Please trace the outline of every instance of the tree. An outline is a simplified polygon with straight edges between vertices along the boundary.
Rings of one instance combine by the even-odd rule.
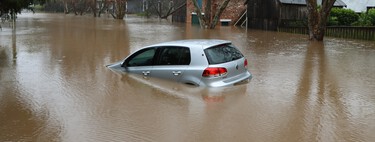
[[[359,20],[359,15],[354,11],[350,9],[336,8],[332,8],[330,14],[329,18],[329,22],[331,25],[338,26],[349,26],[353,23]]]
[[[89,6],[88,1],[86,0],[76,0],[75,2],[74,0],[73,6],[73,10],[76,16],[77,15],[83,15],[83,14]]]
[[[371,9],[366,12],[361,13],[359,19],[359,20],[352,24],[355,26],[375,26],[375,9]]]
[[[175,3],[174,1],[170,0],[148,0],[147,3],[151,8],[147,8],[146,11],[147,16],[154,14],[154,13],[158,15],[159,18],[163,19],[167,19],[168,17],[169,16],[173,14],[185,6],[186,6],[186,1],[179,2]]]
[[[97,18],[97,13],[99,14],[99,18],[100,16],[101,11],[102,13],[103,3],[106,7],[109,0],[104,0],[99,2],[99,4],[97,0],[61,0],[63,7],[65,15],[70,13],[69,5],[71,8],[75,15],[83,15],[83,13],[88,11],[91,10],[95,18],[96,16]],[[97,7],[98,3],[99,5],[99,10]]]
[[[328,17],[333,6],[336,0],[323,0],[319,8],[318,5],[317,0],[306,0],[307,7],[308,13],[308,21],[309,35],[309,39],[312,40],[321,41],[323,40],[326,28],[327,20],[328,22]]]
[[[362,12],[359,17],[358,21],[357,21],[351,24],[354,26],[372,26],[373,24],[371,22],[370,18],[368,14],[364,12]]]
[[[195,11],[197,14],[201,28],[205,28],[214,29],[218,22],[221,15],[227,6],[230,1],[231,0],[223,0],[223,1],[218,8],[218,9],[214,10],[216,11],[214,15],[212,15],[212,0],[206,0],[204,11],[205,15],[202,15],[202,10],[198,4],[197,0],[192,0],[193,4],[195,8]]]
[[[32,3],[33,5],[34,0],[1,0],[0,3],[0,16],[2,16],[4,14],[10,14],[10,18],[13,22],[13,28],[15,28],[16,14],[21,12],[22,9],[31,9],[31,10],[33,9],[29,7]]]
[[[371,21],[372,25],[374,25],[375,27],[375,9],[370,9],[367,13],[368,16],[370,21]]]
[[[126,4],[127,0],[114,0],[114,13],[112,13],[110,14],[114,17],[112,18],[119,19],[123,19],[125,17],[126,11]]]
[[[73,5],[74,3],[74,1],[72,0],[63,0],[63,6],[64,4],[63,8],[64,6],[64,12],[65,14],[69,14],[70,11],[69,10],[68,4],[69,6],[69,4]]]
[[[101,14],[102,13],[106,10],[108,10],[108,8],[111,3],[111,1],[109,0],[104,0],[97,5],[99,5],[98,16],[99,18]]]
[[[34,0],[1,0],[0,3],[0,12],[3,14],[8,13],[12,14],[10,13],[20,13],[22,9],[28,8],[29,9],[30,9],[29,5],[33,4]]]

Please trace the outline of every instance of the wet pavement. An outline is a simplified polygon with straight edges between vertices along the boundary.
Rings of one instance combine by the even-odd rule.
[[[334,142],[341,141],[370,142],[375,140],[375,42],[348,39],[328,38],[323,43],[307,41],[307,36],[293,34],[248,30],[232,27],[220,27],[215,30],[202,30],[195,26],[173,23],[163,20],[148,20],[132,16],[126,17],[124,21],[107,18],[97,18],[57,14],[19,14],[16,31],[12,31],[6,24],[0,32],[0,141],[62,141],[66,142],[81,141],[205,141],[263,141],[272,142],[311,141]],[[254,75],[250,83],[229,87],[210,89],[190,86],[153,78],[144,78],[130,74],[122,74],[109,70],[105,65],[118,61],[143,46],[165,41],[194,38],[214,38],[231,40],[245,55],[249,62],[249,69]]]

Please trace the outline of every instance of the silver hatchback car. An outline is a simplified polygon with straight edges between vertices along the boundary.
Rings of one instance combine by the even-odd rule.
[[[247,68],[248,62],[241,53],[231,42],[226,40],[204,39],[195,39],[193,40],[183,40],[160,43],[142,48],[127,57],[123,61],[107,66],[110,68],[115,68],[119,69],[123,72],[127,72],[139,74],[145,76],[161,78],[198,86],[218,87],[232,85],[243,82],[247,82],[252,76]]]

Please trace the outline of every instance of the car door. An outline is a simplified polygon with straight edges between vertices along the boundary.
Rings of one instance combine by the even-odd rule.
[[[136,52],[127,58],[122,65],[122,67],[124,67],[127,72],[144,75],[145,76],[150,76],[152,68],[154,64],[154,60],[157,48],[155,47],[151,47],[143,49],[142,49]]]
[[[190,51],[188,47],[187,47],[165,46],[167,47],[159,47],[158,51],[158,55],[155,61],[155,64],[152,69],[152,73],[151,76],[162,78],[175,81],[179,81],[184,72],[188,67],[190,63],[191,59]]]

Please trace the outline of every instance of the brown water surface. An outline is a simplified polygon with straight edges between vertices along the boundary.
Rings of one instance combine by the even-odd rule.
[[[375,141],[375,42],[345,39],[328,38],[322,43],[308,41],[304,35],[248,30],[231,27],[220,27],[214,30],[202,30],[195,26],[173,23],[163,20],[152,20],[129,16],[122,20],[114,20],[110,18],[97,18],[57,14],[23,14],[18,17],[17,27],[14,32],[2,22],[3,29],[0,33],[0,141],[63,141],[67,142],[84,141],[157,141],[164,142],[187,141],[255,141],[272,142],[310,141],[335,142],[341,141],[370,142]],[[105,65],[121,60],[129,54],[143,46],[165,41],[193,38],[215,38],[232,40],[245,55],[249,62],[249,69],[254,76],[250,83],[230,87],[211,89],[190,86],[152,78],[144,78],[129,74],[120,74],[108,69]]]

